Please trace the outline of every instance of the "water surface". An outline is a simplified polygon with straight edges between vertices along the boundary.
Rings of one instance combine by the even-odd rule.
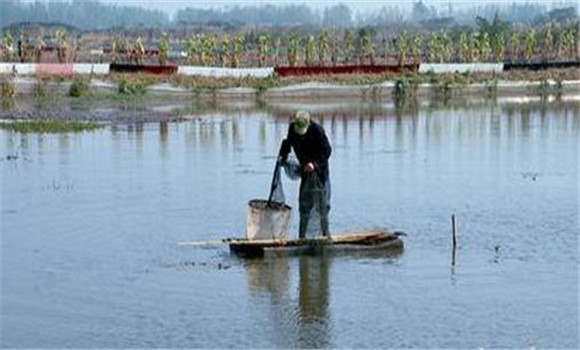
[[[267,197],[274,158],[293,109],[235,109],[203,112],[186,122],[113,125],[93,133],[54,135],[23,135],[0,131],[2,292],[0,346],[14,348],[119,348],[123,347],[206,348],[410,348],[519,347],[578,348],[578,154],[580,119],[578,102],[526,103],[437,108],[422,107],[404,115],[382,106],[356,105],[351,108],[325,108],[314,114],[326,129],[332,144],[331,173],[333,188],[331,231],[339,232],[368,227],[384,227],[408,232],[402,255],[356,255],[240,261],[222,247],[194,248],[177,246],[180,241],[214,240],[244,234],[247,200]],[[451,214],[458,215],[459,244],[456,267],[451,267]],[[296,207],[297,184],[284,180],[288,202]],[[297,234],[297,210],[291,234]]]

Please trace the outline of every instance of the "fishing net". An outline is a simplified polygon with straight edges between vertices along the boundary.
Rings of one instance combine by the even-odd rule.
[[[303,175],[301,166],[295,159],[289,158],[288,160],[277,163],[272,182],[270,199],[269,204],[276,206],[282,205],[286,202],[283,186],[280,168],[283,168],[286,175],[289,179],[294,180],[302,179],[300,186],[299,197],[299,211],[300,217],[299,232],[306,237],[315,237],[329,231],[328,215],[330,208],[330,180],[328,179],[323,183],[315,172]]]

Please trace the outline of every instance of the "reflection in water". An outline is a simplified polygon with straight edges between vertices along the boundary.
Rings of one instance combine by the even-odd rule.
[[[168,137],[168,122],[166,121],[161,121],[159,124],[159,132],[161,145],[164,149],[167,145]]]
[[[329,276],[328,272],[330,261],[328,257],[311,257],[305,256],[300,258],[299,267],[299,335],[297,347],[302,348],[321,348],[329,346],[329,326],[328,328],[329,316],[328,310],[329,302]]]
[[[273,341],[284,347],[311,348],[322,348],[330,346],[329,307],[329,278],[330,258],[325,256],[303,256],[298,258],[298,289],[295,296],[288,288],[294,284],[291,277],[291,269],[294,268],[295,259],[279,258],[249,261],[246,267],[250,292],[255,296],[260,296],[262,291],[267,293],[271,302],[271,319],[274,330]]]

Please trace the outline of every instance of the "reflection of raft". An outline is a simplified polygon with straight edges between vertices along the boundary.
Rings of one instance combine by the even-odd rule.
[[[403,242],[401,238],[402,233],[392,233],[382,230],[369,230],[360,232],[352,232],[341,234],[333,235],[330,239],[322,237],[303,239],[263,240],[231,239],[224,241],[229,244],[231,252],[244,257],[259,257],[267,255],[300,255],[332,253],[371,251],[386,251],[390,250],[399,251],[403,249]]]

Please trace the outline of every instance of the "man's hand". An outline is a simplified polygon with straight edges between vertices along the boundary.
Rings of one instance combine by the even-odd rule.
[[[305,172],[308,173],[312,173],[315,169],[315,167],[313,163],[312,162],[308,162],[310,163],[306,164],[305,168]]]

